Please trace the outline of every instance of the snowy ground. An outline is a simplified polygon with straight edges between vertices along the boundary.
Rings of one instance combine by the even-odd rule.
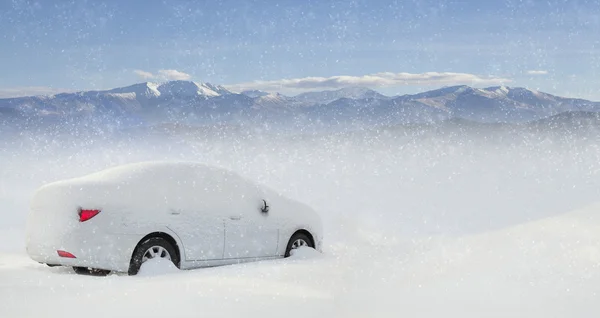
[[[249,140],[198,141],[189,137],[182,143],[149,142],[117,145],[52,143],[26,145],[14,143],[1,149],[0,165],[0,317],[308,317],[595,317],[600,309],[600,203],[600,147],[596,138],[562,142],[540,137],[532,139],[463,137],[413,138],[390,134],[380,134],[367,138],[342,136],[288,140],[253,139]],[[150,159],[194,159],[229,168],[314,206],[324,218],[326,241],[324,254],[301,251],[289,259],[182,272],[150,266],[138,277],[115,275],[107,277],[77,276],[67,269],[45,267],[31,262],[23,251],[23,224],[31,191],[42,183],[97,170],[113,164]]]

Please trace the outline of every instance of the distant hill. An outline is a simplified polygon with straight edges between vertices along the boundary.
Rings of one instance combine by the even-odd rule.
[[[252,125],[263,127],[303,128],[311,126],[332,127],[349,125],[380,126],[401,124],[438,123],[453,120],[458,124],[467,124],[459,120],[482,123],[523,123],[538,120],[537,125],[560,125],[565,122],[587,124],[594,122],[594,114],[600,111],[600,103],[580,99],[566,98],[524,88],[503,86],[483,88],[475,88],[467,86],[452,86],[412,95],[386,96],[367,88],[355,87],[330,91],[312,92],[291,96],[259,91],[231,92],[222,86],[188,81],[171,81],[162,83],[143,83],[102,91],[90,91],[41,96],[0,99],[0,121],[4,126],[23,127],[57,126],[90,127],[94,129],[118,129],[135,126],[148,126],[172,123],[194,125]]]

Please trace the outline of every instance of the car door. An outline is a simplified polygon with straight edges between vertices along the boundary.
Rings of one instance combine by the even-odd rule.
[[[180,209],[171,209],[169,212],[171,220],[169,226],[179,237],[183,244],[186,261],[199,261],[220,260],[223,258],[224,246],[224,219],[222,213],[214,213],[215,211],[201,209],[185,208]]]
[[[245,206],[230,210],[230,214],[225,220],[225,248],[224,259],[237,259],[260,258],[276,256],[279,236],[279,231],[275,218],[271,215],[271,211],[264,211],[263,207],[264,203],[262,200],[257,200],[253,203],[250,203]]]
[[[182,242],[186,261],[201,261],[222,260],[224,249],[224,215],[223,211],[228,200],[221,195],[220,187],[216,180],[211,180],[204,170],[190,169],[177,174],[177,178],[162,178],[168,179],[170,183],[166,183],[162,186],[165,197],[160,199],[166,201],[167,207],[168,227],[177,234]]]

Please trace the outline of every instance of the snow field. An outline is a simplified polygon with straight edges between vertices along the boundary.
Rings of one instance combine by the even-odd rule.
[[[3,157],[0,201],[0,317],[157,317],[308,317],[594,317],[600,308],[600,213],[600,151],[593,139],[563,143],[513,138],[483,139],[473,136],[413,139],[381,134],[377,138],[331,137],[286,140],[204,141],[190,138],[179,144],[137,145],[97,144],[96,148],[68,149],[45,154],[12,149],[10,157]],[[173,270],[160,264],[150,264],[137,278],[120,275],[97,277],[74,275],[69,269],[44,267],[29,260],[22,249],[23,224],[29,191],[46,182],[91,172],[118,163],[168,158],[194,160],[229,168],[307,204],[322,214],[325,228],[325,249],[323,254],[300,251],[288,259],[189,271]]]

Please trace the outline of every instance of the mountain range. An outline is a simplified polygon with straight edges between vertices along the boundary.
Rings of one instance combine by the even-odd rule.
[[[170,81],[162,83],[143,83],[102,91],[88,91],[50,95],[0,99],[0,123],[3,127],[47,125],[63,126],[76,125],[100,125],[115,127],[172,123],[191,124],[206,124],[251,123],[259,125],[295,125],[299,127],[310,124],[319,124],[325,126],[340,124],[388,125],[393,124],[434,122],[455,118],[487,123],[515,123],[536,120],[567,112],[600,112],[600,103],[581,99],[566,98],[523,88],[502,86],[483,88],[464,86],[446,87],[416,94],[397,96],[386,96],[368,88],[356,87],[327,91],[305,93],[293,96],[257,91],[232,92],[222,86],[188,81]]]

